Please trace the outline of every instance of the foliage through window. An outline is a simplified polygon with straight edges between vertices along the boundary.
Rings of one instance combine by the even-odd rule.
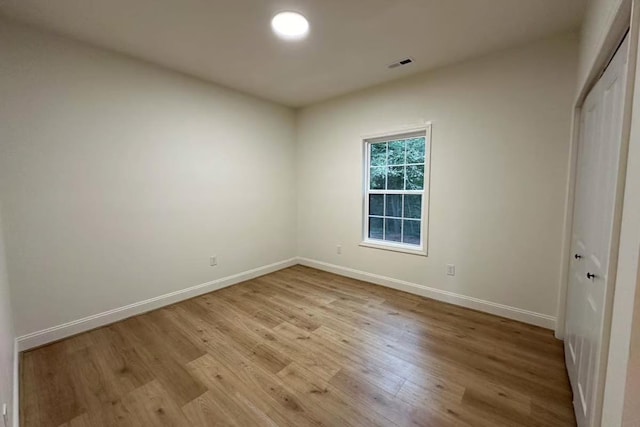
[[[428,178],[429,128],[416,132],[365,140],[365,168],[366,184],[365,188],[364,243],[386,246],[400,250],[416,251],[426,254],[426,215],[428,188]]]

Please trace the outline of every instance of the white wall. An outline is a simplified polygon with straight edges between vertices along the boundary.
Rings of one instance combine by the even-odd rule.
[[[615,285],[611,329],[611,338],[609,346],[603,405],[602,424],[614,426],[622,424],[625,400],[625,387],[636,388],[640,386],[640,378],[627,381],[632,373],[640,374],[640,367],[633,368],[633,358],[631,358],[634,311],[640,311],[640,300],[634,305],[634,301],[640,297],[638,290],[638,276],[640,248],[640,69],[637,58],[640,54],[640,45],[630,43],[637,48],[634,56],[632,51],[630,61],[636,60],[635,75],[628,78],[635,80],[632,109],[631,125],[622,214],[618,260]],[[637,323],[635,333],[640,335],[640,312],[634,316]],[[638,395],[634,393],[626,399],[632,398],[638,400]],[[636,343],[635,351],[640,352],[640,344]],[[636,412],[636,417],[640,419],[640,413]],[[629,414],[627,418],[636,418]],[[632,409],[627,407],[627,412]]]
[[[0,187],[17,335],[22,335],[295,256],[294,111],[115,54],[0,21]],[[210,255],[218,255],[218,268],[209,267]]]
[[[13,321],[10,300],[10,293],[6,265],[2,223],[2,219],[0,216],[0,408],[3,403],[6,403],[9,413],[9,426],[14,415],[13,412],[14,362],[14,345],[15,339],[13,327]]]
[[[630,343],[629,359],[627,368],[625,386],[623,414],[623,426],[636,426],[640,425],[640,405],[638,405],[638,396],[640,396],[640,292],[637,290],[640,289],[640,269],[638,269],[635,284],[636,288],[634,310]],[[636,262],[640,265],[640,259]]]
[[[578,71],[578,85],[581,89],[585,84],[596,63],[599,54],[618,11],[624,0],[588,0],[584,19],[580,37],[580,49]]]
[[[298,115],[298,251],[300,256],[452,292],[549,316],[555,316],[560,269],[558,261],[561,248],[571,109],[576,85],[577,35],[568,34],[371,89],[303,109]],[[433,121],[429,257],[424,257],[360,247],[362,224],[362,136],[407,125],[416,125],[426,120]],[[445,275],[446,263],[457,264],[457,275],[452,278]],[[343,255],[336,255],[336,244],[343,244]]]

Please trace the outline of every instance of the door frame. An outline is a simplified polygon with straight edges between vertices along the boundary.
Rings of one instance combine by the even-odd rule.
[[[588,94],[603,73],[627,32],[629,39],[629,49],[627,65],[627,79],[624,96],[624,105],[622,137],[614,212],[614,223],[607,285],[603,308],[604,324],[600,353],[598,357],[599,368],[597,377],[594,406],[594,420],[600,420],[602,416],[603,399],[610,338],[610,333],[617,267],[621,222],[631,123],[631,110],[635,77],[640,19],[640,0],[621,0],[618,8],[611,18],[607,33],[600,47],[595,61],[586,79],[578,89],[578,94],[574,103],[573,110],[565,206],[565,218],[563,228],[563,238],[561,258],[561,272],[558,297],[557,316],[555,334],[558,339],[564,339],[565,330],[567,294],[570,272],[572,235],[577,167],[577,158],[582,107]]]

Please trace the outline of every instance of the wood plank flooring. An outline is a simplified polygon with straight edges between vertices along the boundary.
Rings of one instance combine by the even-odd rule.
[[[316,426],[575,426],[561,342],[554,339],[551,331],[300,266],[296,266],[21,354],[21,418],[23,426]]]

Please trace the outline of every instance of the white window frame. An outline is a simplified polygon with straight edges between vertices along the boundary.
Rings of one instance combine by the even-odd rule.
[[[363,167],[364,171],[363,194],[363,221],[362,240],[360,246],[424,256],[428,256],[428,218],[430,186],[431,138],[431,123],[427,122],[424,126],[408,128],[386,132],[380,134],[364,136],[362,140],[363,144]],[[425,166],[423,190],[370,190],[370,144],[399,140],[419,136],[425,136]],[[393,242],[368,238],[369,222],[369,194],[387,194],[389,193],[402,194],[418,194],[422,195],[420,246],[399,242]]]

